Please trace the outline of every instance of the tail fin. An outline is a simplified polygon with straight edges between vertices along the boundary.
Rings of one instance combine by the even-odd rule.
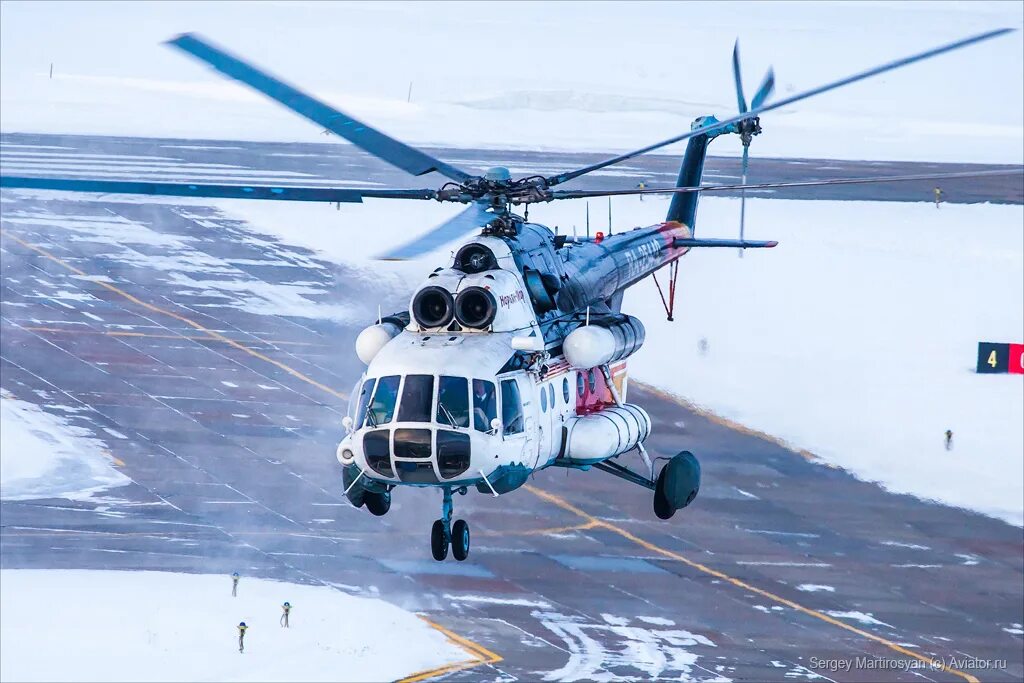
[[[724,133],[735,132],[735,126],[731,126],[706,134],[697,135],[689,139],[675,187],[696,187],[701,183],[707,147],[711,140]],[[697,205],[701,192],[674,194],[666,217],[667,221],[681,222],[694,231]],[[704,116],[696,119],[691,126],[692,130],[716,124],[718,120],[713,116]]]

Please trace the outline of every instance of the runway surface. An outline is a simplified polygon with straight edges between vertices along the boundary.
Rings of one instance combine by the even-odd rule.
[[[311,252],[265,239],[211,207],[166,200],[128,200],[4,191],[0,219],[2,388],[101,436],[131,483],[88,502],[40,500],[1,503],[0,566],[166,570],[255,576],[334,585],[337,589],[384,599],[424,615],[466,648],[466,661],[434,674],[453,680],[926,680],[1022,680],[1024,545],[1020,529],[986,517],[889,493],[762,438],[698,414],[634,383],[629,398],[648,409],[656,426],[647,446],[654,456],[690,449],[701,458],[705,484],[695,504],[666,523],[654,518],[649,493],[600,472],[541,471],[526,487],[497,499],[474,492],[455,499],[455,516],[471,521],[474,544],[468,561],[435,563],[429,556],[428,524],[440,514],[440,494],[426,490],[396,490],[390,514],[378,519],[344,501],[335,451],[350,390],[362,369],[352,350],[357,331],[375,316],[380,293],[366,272],[320,261]],[[142,141],[4,136],[4,174],[39,159],[62,160],[69,166],[120,167],[167,163],[124,156],[168,156],[174,164],[210,163],[210,150],[143,151]],[[290,157],[264,157],[244,142],[225,163],[271,175],[292,169]],[[314,301],[329,317],[296,315]],[[377,178],[359,165],[347,178]],[[207,147],[202,141],[165,143]]]

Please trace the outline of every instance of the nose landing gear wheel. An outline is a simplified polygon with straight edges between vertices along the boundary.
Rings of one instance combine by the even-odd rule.
[[[431,550],[433,558],[437,561],[442,561],[447,557],[449,545],[449,540],[446,533],[444,520],[439,519],[434,521],[431,530]]]
[[[470,544],[470,533],[468,523],[460,519],[455,522],[452,529],[452,552],[456,560],[461,561],[465,560],[468,555]]]

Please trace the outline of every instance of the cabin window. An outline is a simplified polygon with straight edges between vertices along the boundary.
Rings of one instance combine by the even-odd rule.
[[[361,389],[357,397],[356,411],[354,417],[354,422],[355,428],[359,428],[363,424],[371,395],[372,395],[376,378],[371,378],[364,381]]]
[[[553,411],[555,407],[555,394],[554,387],[553,383],[548,385],[547,389],[548,391],[548,401],[550,405]]]
[[[430,422],[433,396],[434,377],[430,375],[407,375],[405,380],[398,417],[398,422]]]
[[[367,423],[373,427],[390,422],[393,416],[399,387],[400,377],[396,375],[381,377],[376,386],[370,406],[366,416]]]
[[[580,399],[584,396],[585,390],[585,382],[584,377],[582,372],[577,372],[577,395]]]
[[[467,379],[462,377],[441,376],[439,381],[438,400],[436,420],[440,425],[465,428],[469,428],[469,388]]]
[[[436,435],[437,449],[437,463],[441,476],[446,479],[450,479],[466,471],[470,464],[470,438],[468,434],[443,430],[438,430]]]
[[[540,391],[540,402],[542,413],[546,413],[547,409],[547,386],[541,386]]]
[[[590,369],[587,374],[587,383],[589,391],[592,395],[595,391],[596,387],[596,378],[594,369]]]
[[[567,377],[563,378],[562,389],[563,398],[565,403],[568,404],[570,401],[570,385]]]
[[[509,435],[521,433],[524,427],[523,411],[519,388],[515,379],[501,381],[502,415],[502,420],[504,427],[504,434]]]
[[[491,421],[497,418],[495,388],[493,383],[485,380],[473,379],[473,403],[474,427],[477,431],[486,432],[491,431]]]

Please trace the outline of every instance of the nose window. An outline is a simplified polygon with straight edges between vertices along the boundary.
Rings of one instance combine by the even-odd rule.
[[[396,458],[431,458],[431,431],[427,429],[396,429],[394,443],[394,453]]]

